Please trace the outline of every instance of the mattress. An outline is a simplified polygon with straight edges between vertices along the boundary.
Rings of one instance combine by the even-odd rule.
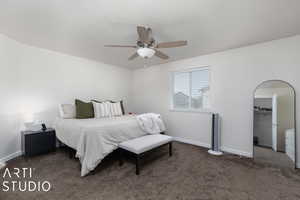
[[[114,150],[118,148],[118,144],[124,141],[146,135],[146,133],[140,128],[135,115],[125,115],[123,116],[110,118],[106,118],[76,119],[64,119],[60,118],[56,119],[54,126],[56,133],[57,137],[60,141],[76,150],[76,157],[80,158],[81,166],[81,176],[85,176],[97,166],[106,155],[110,153]]]

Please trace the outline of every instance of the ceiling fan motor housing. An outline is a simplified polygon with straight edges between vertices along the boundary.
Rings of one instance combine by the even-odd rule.
[[[140,47],[145,47],[145,44],[141,41],[137,41],[137,46]]]
[[[153,38],[149,43],[145,43],[141,41],[137,41],[137,43],[136,43],[138,47],[150,47],[148,48],[153,47],[154,47],[155,41]]]

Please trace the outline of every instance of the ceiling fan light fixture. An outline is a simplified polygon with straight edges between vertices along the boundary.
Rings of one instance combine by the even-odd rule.
[[[136,43],[136,45],[105,45],[105,47],[117,47],[128,48],[132,48],[136,49],[136,52],[127,59],[130,61],[140,56],[141,57],[147,59],[145,58],[150,58],[155,55],[157,57],[165,60],[169,59],[169,56],[159,50],[161,48],[171,48],[185,46],[187,45],[187,41],[185,40],[167,42],[163,42],[156,44],[154,39],[152,35],[152,29],[148,27],[148,28],[141,26],[137,26],[138,39]]]
[[[138,55],[144,58],[148,58],[152,57],[155,53],[155,52],[156,51],[151,48],[143,47],[145,48],[139,48],[137,51]]]

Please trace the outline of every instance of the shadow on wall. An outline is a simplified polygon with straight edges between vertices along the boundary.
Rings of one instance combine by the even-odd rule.
[[[0,157],[1,159],[5,159],[8,155],[15,153],[16,153],[16,149],[20,149],[20,144],[21,146],[20,139],[20,129],[21,121],[20,114],[18,113],[16,114],[1,114],[0,117],[0,125],[1,129],[0,138]],[[7,154],[8,151],[10,154]],[[15,139],[18,138],[18,140]]]

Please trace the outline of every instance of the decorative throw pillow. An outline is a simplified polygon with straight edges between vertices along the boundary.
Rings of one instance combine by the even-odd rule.
[[[94,110],[94,114],[95,118],[101,118],[102,117],[101,112],[100,104],[102,103],[99,103],[92,101]]]
[[[76,112],[76,118],[79,119],[94,118],[94,110],[92,102],[89,102],[87,103],[77,99],[75,100]]]
[[[115,104],[117,103],[111,103],[110,106],[110,108],[112,116],[117,116]]]
[[[125,111],[123,103],[123,100],[119,101],[121,109],[122,115],[125,115]],[[114,103],[118,103],[116,102],[111,102]]]
[[[123,115],[125,115],[125,109],[123,103],[123,101],[120,101],[121,108],[122,114]]]
[[[101,109],[102,107],[102,112],[104,117],[111,117],[112,115],[111,109],[111,105],[112,103],[108,101],[107,102],[103,102],[102,105]]]
[[[111,103],[111,111],[113,116],[121,116],[122,115],[122,111],[120,102],[115,102],[117,103]]]
[[[103,102],[96,100],[91,100],[91,101],[93,104],[94,110],[94,114],[95,118],[100,118],[104,116],[102,116],[101,107],[101,103]]]
[[[61,104],[59,105],[60,117],[66,119],[71,119],[76,117],[76,109],[74,105],[70,104]]]
[[[112,116],[111,109],[111,103],[107,101],[108,102],[103,102],[99,103],[94,101],[91,103],[93,103],[95,116],[97,118],[108,117]]]
[[[123,104],[123,100],[120,101],[116,101],[109,100],[105,101],[102,101],[105,102],[110,101],[108,102],[115,103],[120,103],[122,115],[125,115],[125,110]],[[101,101],[95,100],[91,100],[92,102],[101,103],[102,103]]]

